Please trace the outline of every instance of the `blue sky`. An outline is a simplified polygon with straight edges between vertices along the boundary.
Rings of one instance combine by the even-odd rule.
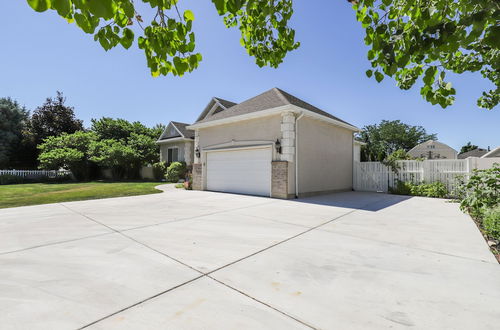
[[[11,96],[29,109],[33,109],[58,90],[63,92],[79,117],[88,127],[91,118],[106,116],[137,120],[149,125],[171,121],[193,122],[212,96],[218,96],[238,103],[273,87],[278,87],[360,127],[382,121],[399,119],[408,124],[424,126],[429,133],[437,133],[439,140],[455,148],[459,148],[468,141],[483,147],[500,145],[500,108],[489,111],[477,108],[476,101],[482,90],[491,87],[479,74],[468,74],[451,77],[458,94],[455,105],[446,109],[431,105],[422,99],[417,88],[410,91],[403,91],[397,88],[394,81],[386,78],[381,84],[367,78],[364,73],[369,66],[363,41],[364,32],[355,19],[354,13],[346,1],[294,1],[295,13],[291,25],[297,30],[296,39],[301,42],[301,48],[290,53],[278,69],[259,68],[240,45],[238,29],[226,29],[210,0],[180,1],[180,9],[191,9],[196,17],[194,27],[197,39],[197,49],[204,55],[199,70],[180,78],[174,76],[151,78],[143,53],[134,46],[128,52],[119,47],[106,52],[88,35],[59,17],[54,12],[36,13],[22,0],[9,0],[0,2],[0,12],[4,13],[0,22],[0,97]],[[144,8],[140,8],[145,17],[149,16]]]

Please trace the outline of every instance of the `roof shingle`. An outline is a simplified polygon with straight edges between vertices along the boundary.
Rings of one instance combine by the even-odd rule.
[[[294,105],[313,112],[349,125],[353,126],[353,125],[334,116],[278,88],[274,88],[238,104],[233,105],[226,110],[216,113],[209,117],[197,121],[197,123],[207,122],[250,113],[274,108],[287,105]]]

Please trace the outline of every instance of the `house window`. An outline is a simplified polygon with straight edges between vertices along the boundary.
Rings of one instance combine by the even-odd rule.
[[[172,147],[174,148],[168,148],[167,153],[167,163],[177,162],[178,160],[178,148],[176,147]]]

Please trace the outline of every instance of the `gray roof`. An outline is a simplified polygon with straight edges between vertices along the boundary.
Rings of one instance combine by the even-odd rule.
[[[197,123],[201,123],[250,113],[287,105],[294,105],[316,113],[352,126],[355,126],[334,116],[278,88],[274,88],[238,104],[234,105],[226,110],[216,113],[209,117],[197,121]]]
[[[457,158],[460,159],[465,159],[469,157],[480,157],[487,153],[488,151],[484,149],[480,148],[476,148],[476,149],[466,152],[459,154],[458,154]]]
[[[186,128],[186,127],[190,125],[190,124],[172,121],[171,122],[181,133],[185,138],[194,138],[195,134],[193,130],[190,130]]]
[[[218,97],[214,97],[214,99],[218,100],[220,104],[222,104],[225,108],[229,108],[237,104],[235,103]]]
[[[190,124],[172,121],[167,126],[165,129],[167,129],[171,123],[182,135],[177,134],[169,135],[165,137],[161,137],[159,140],[168,140],[174,138],[182,137],[194,139],[194,134],[195,134],[193,130],[188,130],[186,127]],[[163,132],[162,135],[163,136]]]

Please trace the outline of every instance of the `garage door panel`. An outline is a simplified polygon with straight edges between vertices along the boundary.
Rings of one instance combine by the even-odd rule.
[[[259,195],[270,196],[271,174],[271,148],[266,148],[233,150],[229,151],[219,151],[207,153],[207,190]]]

